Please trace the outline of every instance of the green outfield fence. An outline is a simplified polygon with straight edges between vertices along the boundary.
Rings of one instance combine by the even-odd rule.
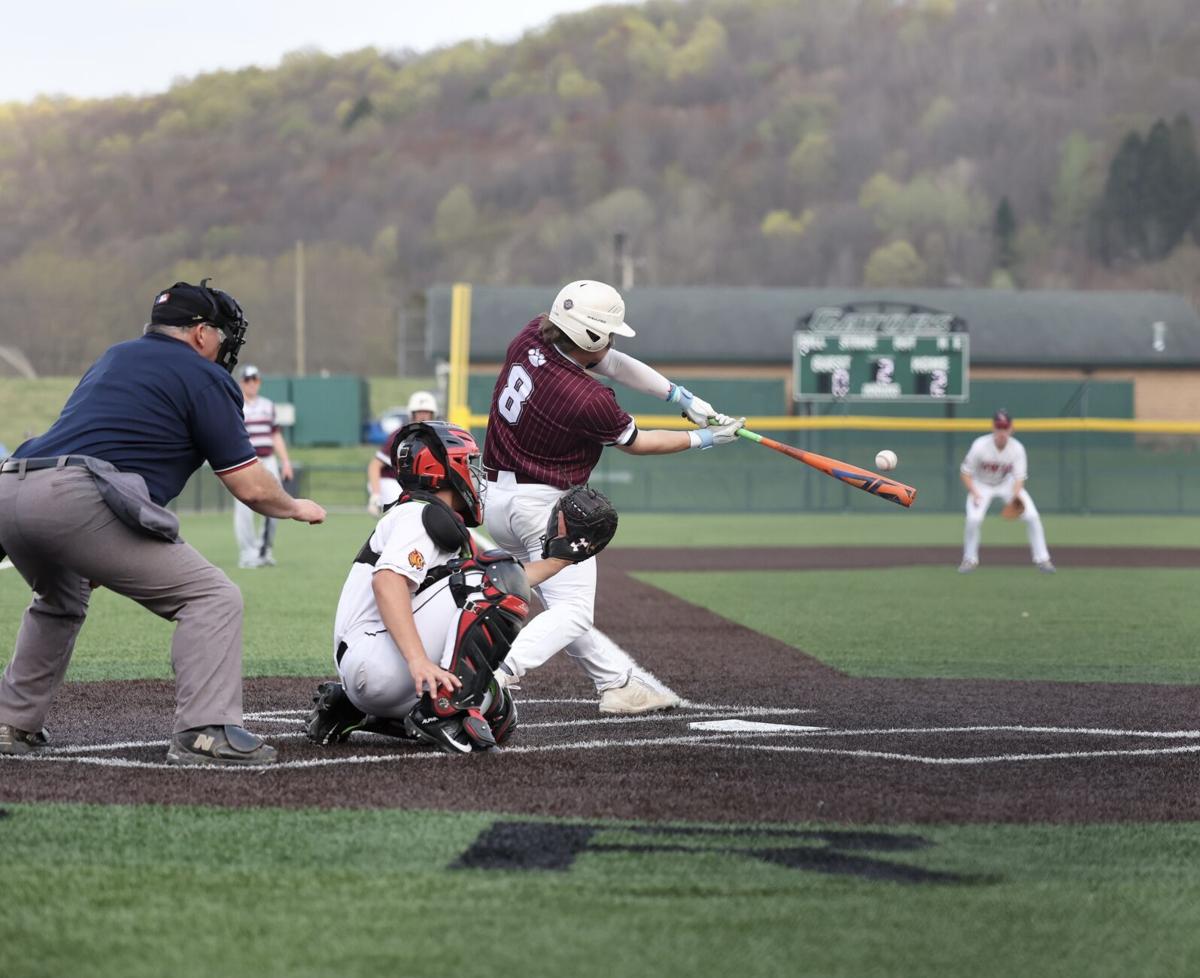
[[[1123,514],[1200,514],[1200,424],[1151,424],[1127,419],[1028,419],[1015,432],[1028,450],[1030,492],[1043,512]],[[728,446],[661,457],[637,457],[607,449],[591,480],[625,512],[769,512],[898,511],[899,507],[848,487],[800,463],[747,441]],[[894,449],[901,461],[893,477],[919,489],[914,512],[960,511],[965,500],[957,469],[972,440],[989,428],[981,419],[814,417],[810,418],[751,418],[748,425],[778,440],[870,469],[880,448]],[[298,470],[295,491],[336,509],[361,509],[366,503],[365,467],[371,451],[364,446],[362,466],[306,466]],[[207,469],[194,477],[176,502],[179,509],[207,511],[231,508],[232,500]],[[676,424],[674,417],[638,416],[643,427]],[[780,431],[780,423],[797,427]]]

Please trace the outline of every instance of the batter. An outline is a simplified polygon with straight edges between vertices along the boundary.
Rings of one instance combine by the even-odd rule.
[[[569,283],[557,295],[549,312],[532,320],[512,339],[493,393],[484,452],[484,465],[490,484],[485,528],[497,544],[520,558],[537,556],[551,507],[566,488],[586,482],[607,445],[633,455],[666,454],[729,444],[745,421],[717,413],[711,405],[642,362],[613,349],[614,336],[634,337],[635,331],[624,322],[625,304],[617,290],[604,283],[586,280]],[[563,649],[583,668],[599,692],[601,713],[638,714],[678,706],[679,697],[644,673],[626,653],[592,629],[598,569],[593,558],[566,569],[536,589],[547,609],[522,631],[498,675],[518,679]],[[589,370],[677,406],[700,429],[691,431],[639,430],[633,418],[619,406],[614,391],[589,374]]]

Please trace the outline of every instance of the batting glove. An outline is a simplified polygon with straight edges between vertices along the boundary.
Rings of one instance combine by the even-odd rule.
[[[382,510],[381,497],[376,494],[372,494],[369,499],[367,510],[368,514],[374,517],[380,517]]]
[[[718,414],[709,402],[692,394],[689,390],[679,385],[672,384],[667,398],[668,402],[677,403],[682,407],[684,417],[701,427],[707,427],[711,423],[709,419],[715,418],[718,424],[727,423],[733,420],[730,416]]]
[[[745,418],[741,417],[719,424],[713,424],[703,429],[691,432],[692,447],[699,447],[703,450],[718,445],[727,444],[737,440],[737,431],[745,425]]]

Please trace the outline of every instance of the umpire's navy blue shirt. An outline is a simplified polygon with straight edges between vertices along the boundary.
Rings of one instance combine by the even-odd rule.
[[[45,433],[22,444],[14,453],[15,458],[36,458],[75,454],[104,459],[121,471],[140,474],[146,482],[151,499],[162,505],[177,496],[192,473],[207,459],[216,474],[227,474],[257,461],[244,427],[242,390],[226,370],[209,361],[182,340],[154,333],[110,347],[86,372],[53,425]]]

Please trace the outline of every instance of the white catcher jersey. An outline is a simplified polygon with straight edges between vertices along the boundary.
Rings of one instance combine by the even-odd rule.
[[[334,646],[345,640],[348,644],[364,632],[381,631],[384,627],[372,588],[373,573],[388,569],[409,579],[412,591],[421,585],[432,568],[446,564],[460,552],[440,550],[425,530],[421,514],[427,504],[414,501],[393,507],[379,521],[370,538],[370,548],[381,555],[374,567],[363,563],[356,563],[352,566],[342,590],[335,617]],[[414,603],[414,612],[418,610],[422,601],[419,597]],[[434,586],[426,594],[437,591]]]
[[[976,439],[968,451],[960,468],[961,472],[970,476],[978,483],[988,486],[1000,486],[1010,479],[1027,480],[1027,456],[1023,445],[1015,438],[1010,435],[1003,449],[997,449],[992,434],[987,434]]]

